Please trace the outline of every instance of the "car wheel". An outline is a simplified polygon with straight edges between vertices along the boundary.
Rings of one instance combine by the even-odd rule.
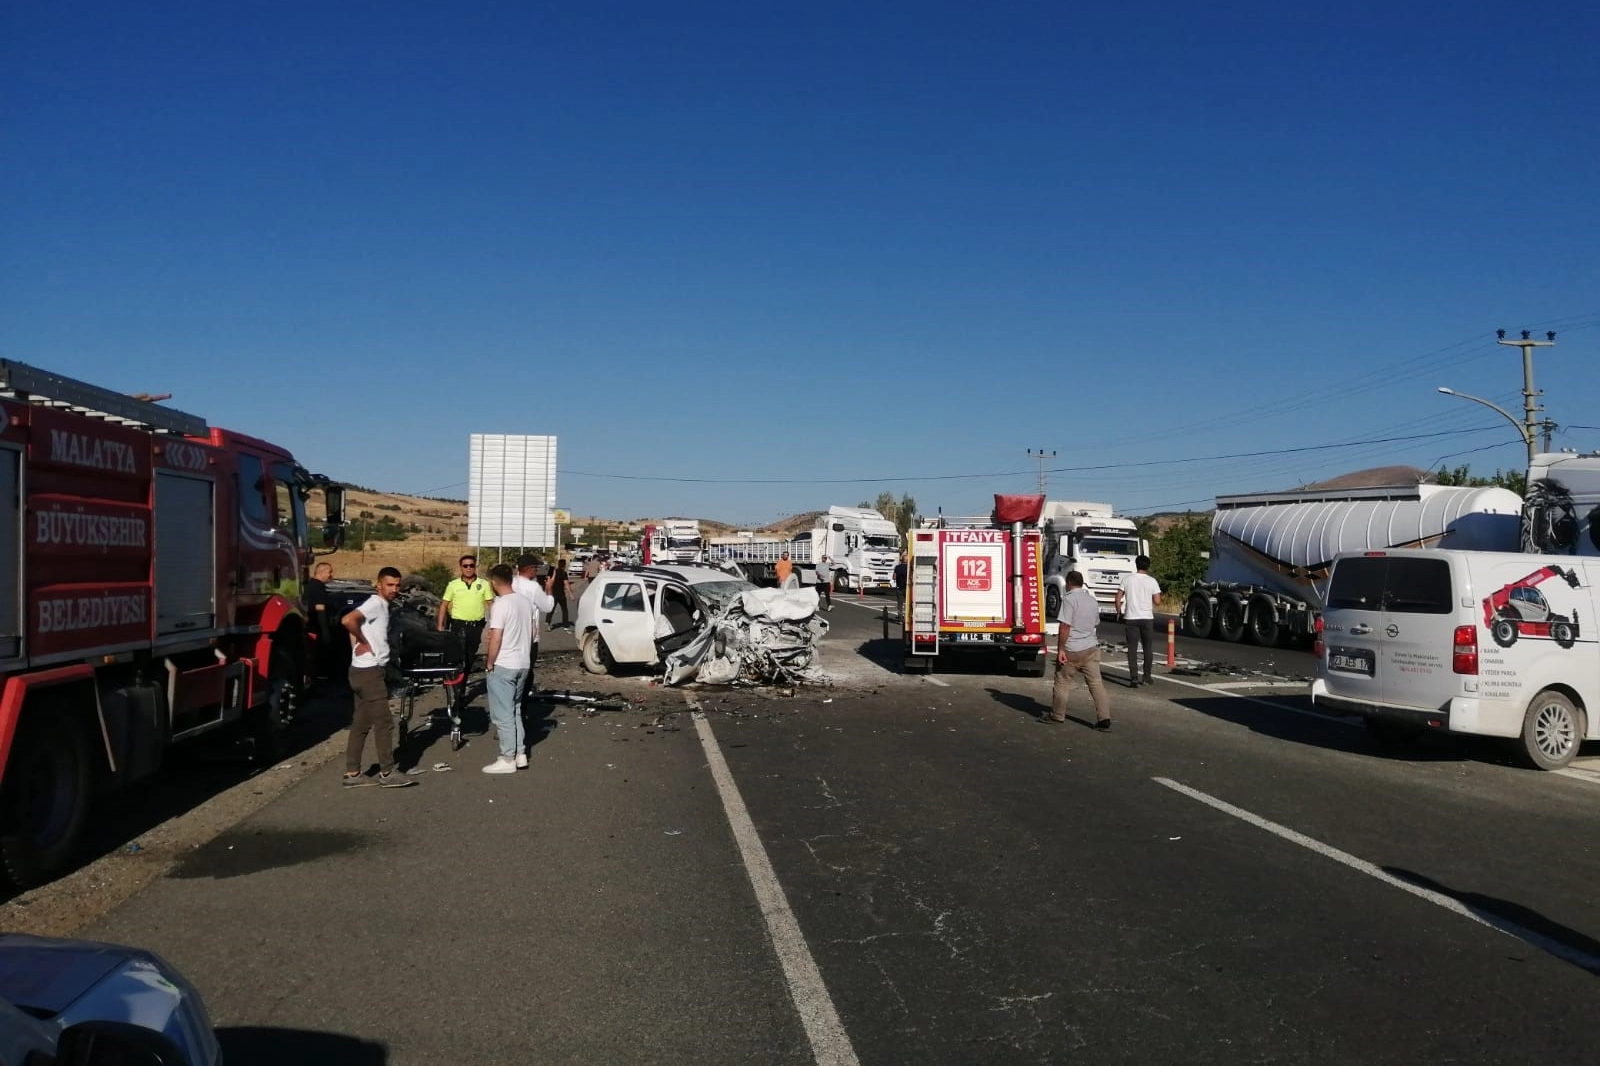
[[[1526,713],[1521,738],[1524,755],[1533,767],[1543,770],[1559,769],[1569,764],[1578,753],[1586,728],[1585,716],[1567,696],[1557,691],[1548,689],[1539,693],[1531,703]]]
[[[592,674],[603,675],[610,673],[615,664],[598,630],[592,630],[584,634],[580,646],[581,664],[584,670]]]

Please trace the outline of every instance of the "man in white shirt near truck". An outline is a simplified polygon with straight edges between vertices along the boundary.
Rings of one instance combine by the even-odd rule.
[[[486,681],[490,715],[497,733],[500,757],[482,769],[485,774],[509,774],[528,766],[526,739],[520,708],[521,699],[530,665],[535,621],[532,605],[527,597],[513,594],[514,571],[509,565],[501,564],[490,569],[490,581],[496,595],[490,606],[486,652]]]
[[[1116,612],[1122,616],[1125,626],[1130,688],[1152,684],[1152,670],[1155,606],[1156,598],[1162,593],[1159,583],[1147,573],[1150,563],[1149,556],[1139,555],[1136,559],[1136,573],[1124,576],[1115,600]],[[1142,681],[1137,662],[1137,647],[1140,643],[1143,648],[1143,662]]]
[[[386,567],[379,571],[375,594],[340,619],[353,647],[348,677],[354,703],[351,727],[347,743],[343,785],[347,787],[377,783],[383,787],[393,788],[413,786],[417,783],[397,770],[393,742],[393,723],[389,709],[386,670],[390,654],[388,640],[390,604],[399,592],[401,574],[396,568]],[[367,776],[361,764],[362,753],[369,733],[373,736],[380,771],[375,781]]]

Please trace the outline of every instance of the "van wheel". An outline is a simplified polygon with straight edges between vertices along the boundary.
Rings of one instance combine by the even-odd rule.
[[[1243,637],[1245,630],[1245,622],[1243,605],[1236,597],[1226,597],[1218,606],[1215,626],[1217,638],[1233,643],[1238,643]]]
[[[1209,596],[1198,592],[1190,596],[1185,606],[1182,618],[1185,631],[1188,635],[1205,638],[1210,636],[1215,614],[1214,606]]]
[[[1279,643],[1281,629],[1273,605],[1263,597],[1258,597],[1252,600],[1248,627],[1250,637],[1254,643],[1263,647],[1274,647]]]
[[[1567,622],[1553,622],[1550,628],[1551,637],[1558,646],[1564,649],[1569,649],[1574,646],[1576,636],[1573,625]]]
[[[1519,633],[1516,622],[1505,618],[1496,618],[1490,628],[1491,635],[1496,644],[1507,649],[1516,643]]]
[[[583,636],[580,646],[581,664],[584,670],[592,674],[606,675],[614,668],[615,663],[604,643],[603,639],[597,630],[592,630]]]
[[[86,736],[70,706],[52,709],[52,714],[24,715],[11,752],[4,787],[0,792],[0,861],[13,886],[27,888],[43,882],[66,865],[78,843],[90,810],[91,770]]]
[[[1585,716],[1566,695],[1554,690],[1544,690],[1535,697],[1526,713],[1521,737],[1524,754],[1533,767],[1543,770],[1559,769],[1569,764],[1579,751],[1586,728]]]

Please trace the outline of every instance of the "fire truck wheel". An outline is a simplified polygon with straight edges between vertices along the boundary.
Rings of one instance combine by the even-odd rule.
[[[266,703],[250,710],[245,717],[245,732],[248,737],[252,761],[263,765],[277,762],[284,754],[283,732],[294,719],[298,711],[302,696],[299,670],[289,649],[274,646],[269,663]]]
[[[1496,618],[1491,626],[1491,635],[1496,644],[1507,649],[1516,643],[1519,635],[1518,627],[1515,621],[1505,618]]]
[[[601,675],[610,673],[615,664],[598,630],[593,630],[583,635],[580,647],[581,663],[584,670],[590,673]]]
[[[903,671],[907,673],[931,673],[932,661],[930,657],[916,656],[907,655],[903,663]]]
[[[0,861],[13,885],[21,889],[40,883],[66,864],[72,853],[87,819],[91,789],[90,764],[85,733],[69,715],[24,715],[12,750],[4,790],[0,797]]]
[[[1570,763],[1579,751],[1586,729],[1585,714],[1563,693],[1548,689],[1539,693],[1530,704],[1525,716],[1521,739],[1524,756],[1534,768],[1545,770],[1559,769]]]
[[[1551,637],[1558,646],[1564,649],[1570,649],[1576,643],[1576,636],[1572,624],[1564,621],[1552,623],[1550,629]]]
[[[1210,598],[1202,593],[1195,593],[1187,601],[1182,618],[1185,631],[1188,635],[1205,638],[1211,635],[1215,612]]]
[[[1245,629],[1244,606],[1236,597],[1228,596],[1221,601],[1216,612],[1215,635],[1220,639],[1237,644],[1243,637]]]
[[[1016,676],[1031,677],[1043,677],[1045,672],[1045,657],[1041,655],[1028,659],[1014,660],[1014,672]]]

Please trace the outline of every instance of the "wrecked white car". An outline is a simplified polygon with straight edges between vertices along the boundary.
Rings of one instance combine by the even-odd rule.
[[[790,590],[762,589],[719,570],[689,566],[650,566],[607,570],[586,589],[578,606],[575,624],[583,668],[602,675],[621,665],[661,667],[668,685],[695,680],[710,684],[798,681],[816,660],[817,644],[829,627],[817,614],[818,597],[814,589]]]

